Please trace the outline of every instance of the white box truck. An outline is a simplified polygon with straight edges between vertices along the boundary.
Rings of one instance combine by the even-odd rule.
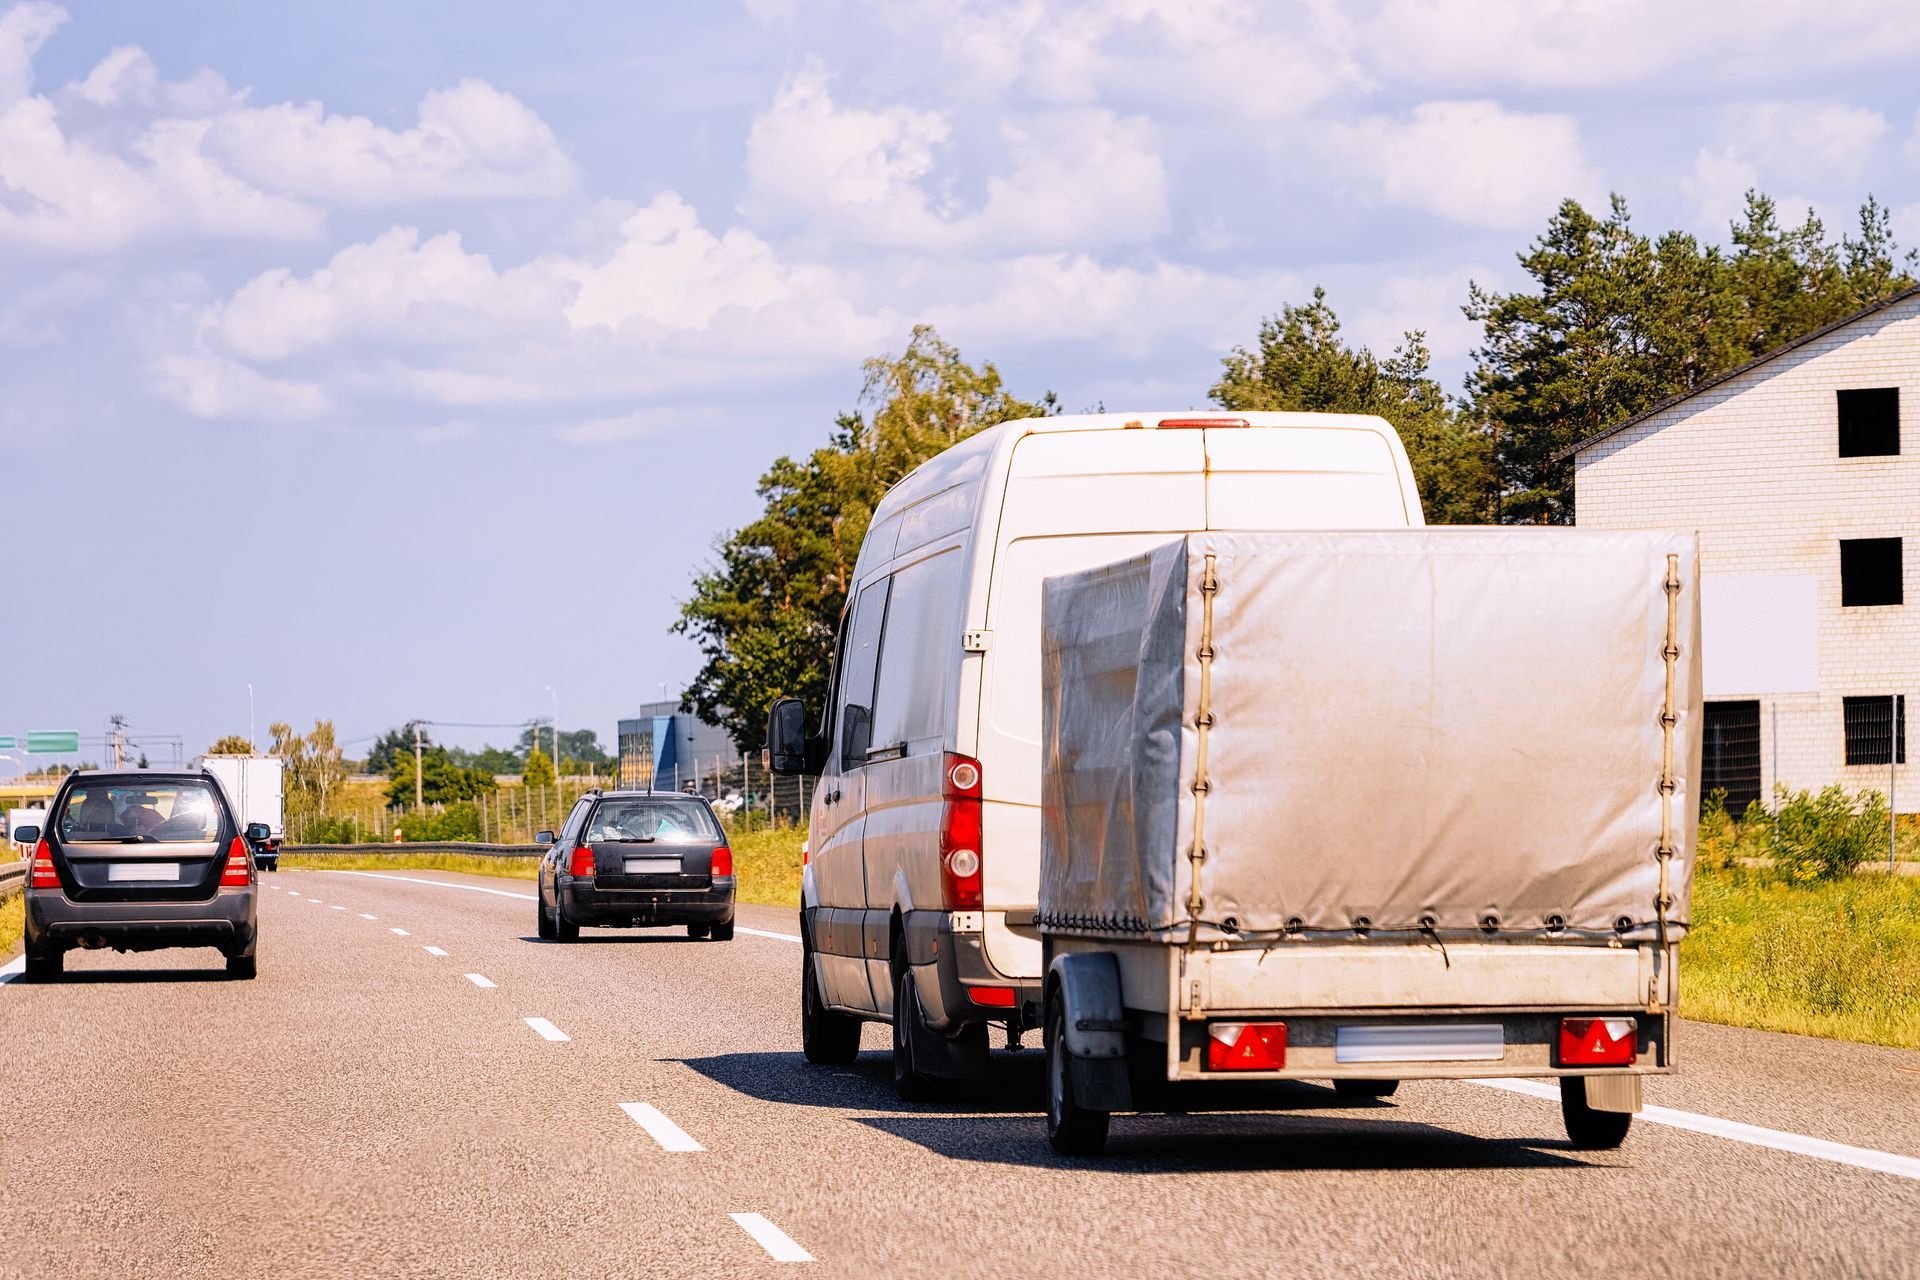
[[[1313,1078],[1355,1096],[1386,1096],[1402,1078],[1557,1077],[1568,1136],[1581,1149],[1617,1146],[1639,1107],[1642,1076],[1672,1071],[1676,947],[1687,932],[1701,745],[1697,538],[1687,533],[1451,528],[1417,531],[1192,534],[1107,566],[1048,578],[1042,618],[1042,846],[1038,920],[1046,954],[1047,1130],[1057,1150],[1088,1155],[1103,1147],[1111,1111],[1160,1109],[1192,1083]]]
[[[284,759],[269,755],[208,755],[201,758],[200,766],[216,778],[224,790],[241,827],[256,823],[266,824],[271,833],[269,840],[255,849],[255,861],[263,870],[277,870],[278,851],[284,837]]]

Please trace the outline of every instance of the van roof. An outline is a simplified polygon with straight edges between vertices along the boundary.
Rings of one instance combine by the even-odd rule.
[[[1273,411],[1247,411],[1208,409],[1177,409],[1124,412],[1068,414],[1008,421],[981,431],[920,464],[894,485],[875,510],[875,519],[959,482],[976,477],[984,471],[986,458],[1003,445],[1010,448],[1013,440],[1029,435],[1110,430],[1152,430],[1172,421],[1181,425],[1173,430],[1217,420],[1223,427],[1353,429],[1379,431],[1397,440],[1393,426],[1376,415]]]

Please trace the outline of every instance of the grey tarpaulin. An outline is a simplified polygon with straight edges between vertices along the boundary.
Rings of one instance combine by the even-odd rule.
[[[1216,578],[1200,939],[1348,929],[1480,931],[1492,920],[1506,936],[1556,929],[1650,937],[1658,896],[1668,555],[1678,556],[1673,890],[1675,937],[1687,921],[1701,758],[1698,541],[1691,533],[1479,528],[1414,531],[1191,534],[1127,561],[1046,581],[1043,610],[1043,849],[1040,920],[1051,931],[1188,936],[1204,558],[1214,554]]]

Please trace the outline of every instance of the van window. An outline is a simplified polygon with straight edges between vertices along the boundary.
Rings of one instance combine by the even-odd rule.
[[[847,639],[836,722],[838,726],[841,772],[863,766],[872,739],[871,724],[874,685],[882,631],[891,579],[881,579],[863,589],[856,600]]]
[[[961,554],[951,548],[893,574],[872,709],[871,747],[905,746],[928,738],[943,737],[950,717],[949,656],[960,644]]]

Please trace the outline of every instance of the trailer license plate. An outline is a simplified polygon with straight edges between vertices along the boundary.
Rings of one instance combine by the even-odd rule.
[[[1342,1063],[1404,1062],[1497,1061],[1504,1059],[1504,1037],[1502,1024],[1415,1024],[1347,1026],[1336,1027],[1336,1061]]]
[[[110,863],[108,867],[108,880],[112,882],[135,881],[147,882],[158,881],[178,881],[180,877],[180,863],[141,862],[137,863]]]
[[[654,857],[652,858],[626,858],[625,863],[625,874],[632,875],[680,874],[681,860],[677,857]]]

